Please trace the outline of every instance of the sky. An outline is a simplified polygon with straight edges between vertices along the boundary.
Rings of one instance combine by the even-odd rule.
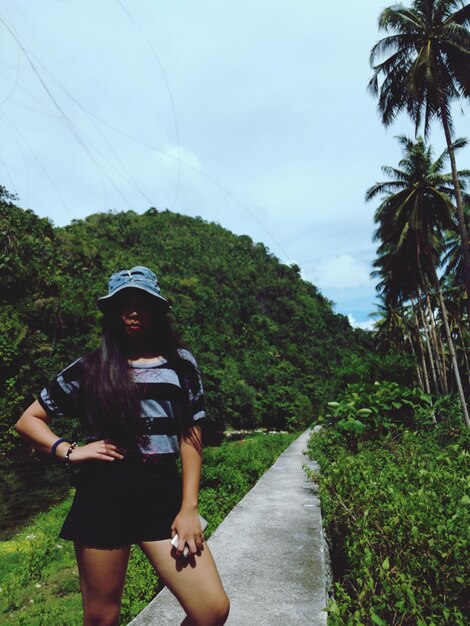
[[[377,244],[373,242],[375,204],[364,202],[366,188],[383,179],[381,165],[397,165],[401,155],[395,136],[415,133],[406,117],[401,115],[390,129],[382,127],[375,102],[366,89],[371,73],[368,56],[374,43],[384,36],[376,26],[381,9],[394,3],[381,0],[344,0],[334,3],[306,0],[250,0],[0,0],[0,184],[19,197],[18,204],[61,226],[96,212],[134,210],[140,214],[152,206],[216,222],[225,228],[264,243],[283,263],[300,265],[303,278],[313,283],[355,327],[371,327],[376,287],[370,277]],[[446,147],[443,133],[436,124],[429,135],[437,155]],[[464,135],[469,122],[457,106],[453,110],[456,135]],[[470,147],[459,152],[458,167],[470,167]]]

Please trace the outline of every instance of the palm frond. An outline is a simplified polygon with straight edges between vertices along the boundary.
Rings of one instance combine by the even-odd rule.
[[[401,34],[391,35],[386,37],[376,43],[372,48],[369,59],[370,64],[372,67],[376,64],[377,58],[384,56],[390,52],[396,51],[394,53],[401,51],[405,54],[409,54],[414,52],[416,48],[415,36],[410,34]]]
[[[371,187],[366,191],[365,200],[368,201],[372,200],[375,197],[380,194],[388,193],[392,193],[402,189],[406,186],[406,182],[396,181],[389,181],[391,182],[377,183]]]
[[[367,88],[378,100],[378,107],[385,125],[390,125],[401,112],[406,111],[414,123],[416,136],[422,124],[426,138],[429,134],[432,119],[441,119],[445,115],[452,130],[452,119],[450,115],[450,101],[463,97],[470,98],[470,35],[467,26],[470,21],[470,5],[462,6],[458,0],[414,0],[410,10],[400,4],[383,9],[379,17],[379,28],[390,34],[373,46],[370,58],[374,71]],[[375,62],[387,54],[391,55],[379,63]]]
[[[470,5],[467,4],[463,7],[447,17],[443,23],[446,27],[449,24],[458,24],[463,25],[470,24]],[[454,6],[458,6],[456,2],[450,3]]]
[[[434,0],[434,22],[437,23],[443,22],[449,16],[459,7],[463,4],[461,0]]]
[[[405,8],[401,5],[396,5],[384,9],[380,15],[378,20],[379,28],[386,31],[393,30],[400,32],[415,33],[424,27],[423,21],[416,12]]]
[[[406,182],[408,177],[406,172],[402,170],[388,166],[382,166],[381,169],[382,173],[388,176],[394,180],[399,181]]]
[[[436,172],[441,170],[445,163],[450,157],[449,150],[447,147],[441,154],[435,162],[433,168]],[[455,151],[465,147],[468,143],[467,138],[461,137],[454,140],[451,147]],[[465,170],[460,172],[460,176],[464,175]]]

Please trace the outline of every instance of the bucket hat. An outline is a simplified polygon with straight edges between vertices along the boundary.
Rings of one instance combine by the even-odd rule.
[[[136,266],[129,270],[122,270],[111,275],[108,285],[108,294],[98,299],[97,303],[100,310],[104,312],[112,301],[115,295],[128,288],[139,289],[151,295],[163,306],[166,311],[171,308],[167,300],[161,296],[156,274],[148,268],[144,266]]]

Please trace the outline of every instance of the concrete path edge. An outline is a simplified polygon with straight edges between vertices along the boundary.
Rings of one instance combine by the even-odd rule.
[[[231,611],[226,626],[324,626],[327,621],[326,606],[329,571],[327,549],[323,534],[320,504],[316,485],[305,476],[304,464],[313,469],[319,467],[304,454],[311,432],[309,428],[290,445],[221,523],[208,541],[231,603]],[[173,595],[165,587],[128,626],[178,626],[186,615]]]

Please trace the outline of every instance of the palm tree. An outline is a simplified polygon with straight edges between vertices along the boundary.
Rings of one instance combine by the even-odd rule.
[[[470,343],[470,333],[467,327],[462,324],[462,309],[463,307],[462,298],[456,297],[455,288],[452,286],[447,277],[443,277],[443,293],[445,305],[448,313],[448,320],[450,329],[452,334],[455,338],[455,342],[457,349],[457,356],[459,363],[466,372],[469,385],[470,383],[470,365],[467,353]]]
[[[463,260],[459,237],[457,232],[454,230],[446,234],[446,252],[443,261],[446,276],[450,277],[456,283],[455,289],[465,290],[464,289]],[[464,208],[465,220],[467,232],[470,232],[470,204],[467,196]]]
[[[371,200],[380,194],[384,197],[375,214],[375,221],[378,225],[375,235],[382,243],[378,250],[379,256],[375,266],[380,268],[389,296],[393,294],[394,299],[410,299],[414,291],[414,299],[420,303],[423,291],[426,303],[430,302],[430,287],[436,291],[457,386],[466,423],[470,428],[470,420],[463,390],[457,361],[436,269],[439,265],[443,253],[444,231],[454,229],[454,208],[450,199],[453,189],[448,187],[452,175],[441,172],[449,155],[448,149],[444,151],[437,160],[433,160],[432,148],[426,146],[421,136],[415,142],[402,135],[398,139],[403,147],[404,156],[399,163],[399,168],[385,166],[381,169],[391,180],[374,184],[366,193],[366,200]],[[458,172],[461,186],[465,188],[470,171]],[[454,149],[464,146],[467,141],[459,139],[453,145]],[[419,308],[423,326],[427,326],[423,310]],[[430,355],[431,364],[438,364],[438,359]],[[438,387],[438,370],[436,366],[434,378]]]
[[[398,168],[383,165],[382,172],[389,177],[388,181],[376,183],[366,191],[366,200],[370,201],[378,195],[385,196],[376,212],[375,220],[379,227],[375,237],[384,242],[388,241],[392,223],[394,231],[399,231],[397,242],[401,246],[408,236],[418,233],[423,242],[423,233],[435,233],[442,243],[445,239],[444,232],[455,232],[454,211],[451,198],[455,194],[452,185],[452,174],[442,172],[450,153],[448,149],[444,150],[437,159],[433,161],[433,151],[431,146],[426,146],[423,138],[419,136],[415,142],[406,136],[398,136],[397,138],[403,149],[403,155]],[[465,189],[470,176],[470,170],[457,171],[460,188]],[[462,138],[454,141],[450,149],[454,151],[467,146],[467,140]],[[419,263],[428,261],[428,257],[424,256],[417,259]]]
[[[382,242],[377,251],[378,257],[373,263],[376,270],[371,273],[371,277],[380,279],[377,288],[387,307],[393,307],[403,310],[405,301],[410,300],[412,305],[411,310],[416,332],[413,334],[416,340],[426,388],[429,392],[429,381],[432,380],[435,391],[439,395],[443,387],[436,364],[435,348],[432,344],[432,340],[426,320],[426,313],[424,301],[422,294],[422,267],[422,263],[417,263],[416,256],[416,245],[408,242],[398,248],[397,244],[389,239]],[[380,231],[376,230],[376,239],[380,239]],[[426,354],[428,359],[430,376],[426,364]]]
[[[401,303],[394,305],[387,301],[387,293],[382,293],[380,297],[383,303],[377,305],[378,311],[372,315],[379,318],[374,324],[376,347],[381,351],[386,352],[392,348],[402,355],[407,355],[410,349],[414,358],[419,385],[423,391],[430,393],[429,381],[421,341],[419,336],[416,332],[416,328],[410,310]],[[417,339],[416,343],[417,347],[415,350],[415,345],[414,338]]]
[[[372,315],[378,318],[374,325],[376,346],[380,351],[387,352],[392,347],[401,354],[407,354],[407,334],[406,323],[403,311],[401,307],[393,305],[387,301],[383,293],[381,297],[383,304],[376,304],[378,310]]]
[[[373,95],[379,97],[378,105],[384,125],[390,125],[401,111],[406,111],[415,124],[416,134],[422,123],[426,137],[433,117],[439,119],[443,126],[450,158],[463,258],[468,312],[470,321],[470,248],[464,217],[463,205],[452,141],[453,128],[450,107],[452,100],[470,98],[470,32],[468,28],[470,21],[470,5],[460,0],[414,0],[410,9],[398,4],[383,10],[379,17],[379,28],[391,34],[380,41],[372,48],[370,60],[374,73],[369,83],[369,89]],[[384,61],[378,63],[379,58],[389,55]],[[384,78],[379,86],[379,76]]]

